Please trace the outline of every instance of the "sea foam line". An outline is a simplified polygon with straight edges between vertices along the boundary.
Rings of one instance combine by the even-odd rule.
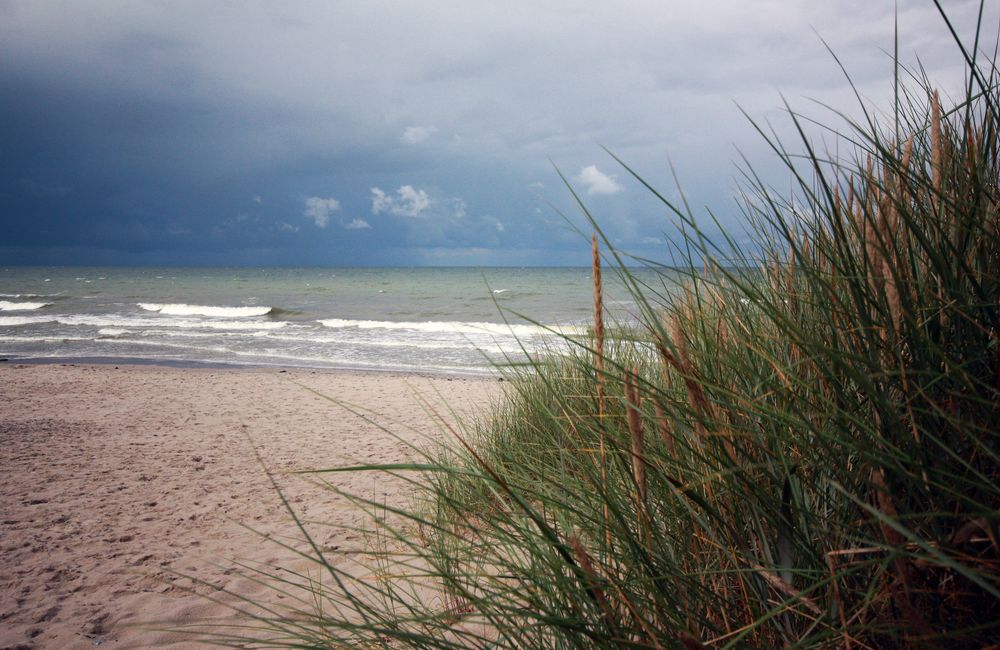
[[[15,302],[4,300],[0,300],[0,311],[26,311],[39,309],[52,304],[47,302]]]
[[[72,316],[58,316],[59,324],[78,326],[134,328],[168,328],[191,329],[232,330],[268,330],[281,329],[290,323],[284,321],[263,321],[225,320],[219,321],[195,319],[167,319],[132,317],[108,317],[85,315],[76,315]]]
[[[236,307],[205,305],[177,304],[138,303],[138,306],[144,310],[155,312],[165,315],[182,316],[202,316],[231,318],[236,317],[246,317],[263,316],[271,313],[273,308],[269,306],[246,306]]]
[[[204,329],[216,331],[269,331],[281,329],[290,324],[286,321],[207,320],[193,319],[162,319],[122,316],[124,317],[91,315],[33,315],[31,316],[0,316],[0,327],[32,325],[50,323],[78,327],[141,329],[178,329],[183,330]]]
[[[334,355],[317,357],[294,354],[273,350],[243,351],[224,347],[187,345],[160,341],[146,341],[138,339],[98,339],[106,345],[129,344],[146,347],[157,347],[178,349],[190,352],[216,353],[224,355],[222,359],[200,357],[193,360],[210,362],[214,361],[236,365],[309,367],[371,369],[388,371],[411,370],[460,374],[471,376],[492,375],[496,372],[492,366],[485,362],[481,365],[474,366],[419,363],[415,364],[397,360],[387,363],[383,361],[370,361],[342,355]],[[265,359],[285,360],[285,363],[268,363]],[[247,360],[243,361],[231,357],[239,357]],[[134,358],[145,358],[141,355]]]
[[[521,346],[513,339],[503,342],[492,340],[476,344],[462,338],[429,340],[397,338],[378,338],[367,336],[357,338],[329,337],[311,335],[295,336],[285,336],[268,332],[256,332],[254,336],[273,341],[284,341],[314,346],[347,346],[363,348],[385,348],[400,349],[409,348],[421,350],[450,350],[465,352],[482,348],[490,351],[517,352]]]
[[[444,333],[513,335],[519,337],[535,336],[555,333],[569,336],[585,334],[586,329],[573,326],[553,326],[549,328],[537,325],[488,323],[484,322],[430,321],[421,322],[356,320],[338,319],[325,319],[317,321],[325,327],[334,328],[380,329],[397,330],[405,330]]]
[[[0,335],[0,343],[20,343],[63,342],[86,342],[94,340],[88,337],[80,337],[56,335],[38,336],[34,337],[26,336],[4,336]]]
[[[0,327],[7,326],[19,326],[55,322],[56,318],[55,317],[41,316],[0,316]]]

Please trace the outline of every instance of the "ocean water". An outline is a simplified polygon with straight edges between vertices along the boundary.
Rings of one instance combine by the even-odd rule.
[[[584,334],[592,319],[592,281],[590,268],[135,268],[13,267],[0,269],[0,357],[11,359],[78,359],[93,358],[191,363],[204,362],[264,366],[365,369],[470,374],[494,373],[498,365],[569,345],[549,329],[573,338]],[[635,306],[624,289],[609,276],[605,289],[606,307],[626,320]]]

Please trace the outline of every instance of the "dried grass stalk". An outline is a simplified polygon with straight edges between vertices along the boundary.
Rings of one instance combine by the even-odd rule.
[[[758,575],[772,588],[779,593],[795,599],[800,602],[815,615],[821,616],[823,612],[816,602],[803,594],[792,586],[778,575],[760,565],[754,565],[753,568]]]
[[[934,91],[932,96],[931,117],[931,165],[933,197],[932,195],[932,203],[937,211],[940,207],[939,201],[941,193],[943,174],[943,156],[942,133],[940,101],[938,92]]]
[[[670,458],[676,458],[676,452],[674,436],[670,426],[670,422],[661,406],[658,402],[654,401],[654,410],[656,415],[658,432],[660,438],[667,448],[669,452]]]
[[[933,632],[924,617],[913,604],[911,582],[912,566],[910,561],[904,557],[895,557],[892,564],[897,579],[890,581],[889,590],[896,605],[903,615],[908,629],[920,635],[927,635]],[[899,515],[881,469],[872,469],[872,482],[874,486],[877,507],[887,520],[898,521]],[[886,521],[880,519],[879,524],[883,537],[890,548],[900,548],[906,539]]]
[[[594,566],[590,556],[577,537],[570,537],[568,540],[573,551],[574,556],[587,578],[586,591],[591,598],[599,607],[606,624],[610,630],[614,631],[618,630],[617,617],[605,594],[604,590],[600,587],[602,581]]]
[[[603,296],[601,272],[601,262],[597,237],[595,233],[592,237],[592,266],[594,305],[594,362],[598,402],[598,415],[602,420],[605,412],[604,393],[604,339],[605,335],[603,317]]]
[[[625,374],[625,394],[628,405],[628,423],[631,440],[631,463],[633,475],[637,488],[638,501],[641,509],[645,509],[647,491],[644,452],[644,434],[641,413],[641,397],[638,387],[638,368],[634,368]]]
[[[701,386],[695,378],[695,369],[688,354],[686,339],[681,326],[680,318],[675,315],[671,321],[671,341],[678,356],[673,357],[675,367],[681,374],[688,392],[689,404],[694,412],[706,417],[710,412],[710,405]]]
[[[603,294],[601,274],[601,260],[596,232],[592,237],[592,267],[594,299],[595,379],[598,407],[598,416],[600,432],[600,440],[599,444],[602,488],[606,489],[607,483],[607,464],[606,435],[603,421],[605,416],[604,370],[604,347]],[[607,523],[610,518],[610,509],[606,502],[603,508],[606,547],[610,553],[611,547],[611,530]]]
[[[686,650],[706,650],[707,646],[706,646],[691,634],[687,632],[682,632],[677,634],[677,638],[685,649]]]

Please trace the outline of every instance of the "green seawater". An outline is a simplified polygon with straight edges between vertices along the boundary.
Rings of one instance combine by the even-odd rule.
[[[0,356],[12,359],[81,359],[130,360],[460,373],[490,373],[494,366],[567,344],[548,330],[555,329],[564,336],[580,336],[590,324],[593,312],[591,268],[164,268],[12,267],[0,269]],[[630,296],[613,274],[606,274],[605,297],[607,310],[627,321],[636,308]]]

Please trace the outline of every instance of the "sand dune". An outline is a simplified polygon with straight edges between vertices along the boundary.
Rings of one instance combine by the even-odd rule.
[[[348,463],[405,460],[408,446],[378,428],[381,423],[413,443],[440,433],[420,405],[417,395],[474,412],[499,394],[497,381],[372,374],[248,369],[229,370],[113,365],[27,365],[0,363],[0,648],[197,646],[188,634],[144,626],[151,621],[223,620],[231,611],[183,588],[189,583],[176,574],[192,575],[215,588],[265,600],[276,596],[233,570],[233,559],[295,568],[304,565],[294,554],[244,528],[243,523],[272,536],[295,535],[294,527],[254,453],[259,452],[301,514],[333,525],[322,529],[319,541],[330,549],[363,543],[349,528],[360,523],[360,514],[302,477],[279,473]],[[407,498],[399,482],[358,474],[335,477],[336,484],[354,492],[395,501]],[[309,390],[375,411],[368,423]]]

